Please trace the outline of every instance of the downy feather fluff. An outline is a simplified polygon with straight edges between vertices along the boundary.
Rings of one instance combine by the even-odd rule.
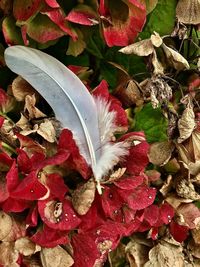
[[[52,108],[56,117],[61,123],[63,128],[71,130],[74,138],[79,148],[81,154],[92,168],[94,176],[97,182],[97,189],[101,194],[101,189],[100,182],[102,178],[119,160],[122,157],[128,153],[127,147],[123,142],[115,143],[111,142],[114,133],[116,129],[115,122],[116,113],[109,110],[109,104],[101,98],[93,98],[84,85],[77,76],[56,59],[38,50],[22,46],[13,46],[5,49],[5,60],[8,67],[14,72],[21,76],[31,84],[42,96],[49,104]]]

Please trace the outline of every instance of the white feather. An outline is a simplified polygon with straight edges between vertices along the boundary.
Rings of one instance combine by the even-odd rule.
[[[68,69],[60,62],[56,59],[38,50],[22,46],[14,46],[5,49],[5,60],[9,68],[14,72],[20,75],[32,85],[43,97],[51,106],[57,118],[62,123],[62,127],[70,129],[81,153],[87,162],[92,168],[99,192],[101,192],[100,182],[103,176],[119,162],[120,158],[127,154],[127,146],[123,143],[115,143],[111,142],[114,133],[116,129],[115,121],[116,113],[109,111],[109,104],[101,98],[93,98],[78,77]]]

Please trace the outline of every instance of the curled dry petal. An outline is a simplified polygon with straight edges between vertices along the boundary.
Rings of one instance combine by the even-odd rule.
[[[143,266],[146,267],[154,267],[167,266],[180,267],[184,267],[184,258],[183,254],[179,251],[179,248],[175,248],[177,247],[170,245],[172,246],[165,244],[167,245],[159,244],[157,245],[152,248],[149,253],[149,261]]]
[[[176,9],[176,15],[179,21],[186,24],[193,24],[195,25],[200,23],[200,15],[199,17],[200,11],[200,1],[198,0],[189,0],[191,1],[185,0],[179,0]]]
[[[16,240],[15,243],[15,249],[21,254],[25,256],[29,256],[34,254],[39,251],[41,251],[41,247],[38,245],[34,243],[27,237],[23,237],[21,238]]]
[[[195,190],[195,188],[193,184],[189,181],[185,179],[182,179],[178,181],[176,185],[176,191],[178,195],[179,196],[183,198],[194,200],[200,200],[200,194],[198,194]]]
[[[84,215],[87,213],[91,206],[94,200],[96,188],[95,180],[91,179],[89,181],[78,188],[73,192],[72,199],[72,203],[74,208],[79,215]]]
[[[0,265],[4,267],[20,267],[20,266],[17,262],[19,255],[18,250],[17,252],[14,248],[14,243],[12,242],[2,242],[0,245],[0,256],[1,254],[0,261]]]
[[[169,62],[169,64],[177,70],[180,71],[185,69],[189,69],[190,67],[188,62],[181,54],[177,52],[173,49],[167,46],[166,46],[163,42],[162,47]]]
[[[150,148],[148,156],[149,157],[149,161],[154,164],[160,166],[164,165],[168,162],[171,157],[171,155],[174,149],[174,147],[173,143],[168,141],[163,141],[165,142],[158,142],[151,145]]]
[[[126,54],[134,54],[140,56],[147,56],[153,53],[154,49],[153,45],[150,39],[146,39],[135,43],[125,47],[119,50],[119,52]]]
[[[185,110],[184,110],[182,115],[178,122],[178,127],[180,135],[180,136],[177,141],[179,142],[177,143],[181,143],[190,137],[195,128],[196,125],[195,120],[195,116],[192,105],[189,100],[189,102]]]
[[[9,215],[2,211],[0,211],[0,241],[1,241],[11,232],[12,226],[13,222],[12,224],[12,219]]]
[[[35,94],[36,95],[36,99],[38,98],[38,94],[37,93],[31,85],[25,80],[20,76],[19,76],[15,78],[12,83],[12,92],[17,101],[24,101],[26,96],[27,95],[31,95]]]
[[[61,247],[59,246],[57,246],[53,248],[43,248],[40,253],[40,257],[42,262],[42,266],[45,267],[69,267],[73,265],[74,264],[74,260],[73,259],[68,252]]]
[[[178,207],[177,212],[180,216],[181,215],[182,220],[179,222],[183,225],[187,226],[191,229],[197,228],[199,224],[200,226],[200,212],[198,208],[192,203],[187,203],[189,204],[182,204]]]

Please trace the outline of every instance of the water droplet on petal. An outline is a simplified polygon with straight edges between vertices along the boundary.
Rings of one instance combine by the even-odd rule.
[[[113,198],[113,194],[111,192],[109,195],[109,198]]]
[[[152,196],[149,196],[149,199],[152,199]]]
[[[32,189],[29,191],[32,193],[35,191]]]

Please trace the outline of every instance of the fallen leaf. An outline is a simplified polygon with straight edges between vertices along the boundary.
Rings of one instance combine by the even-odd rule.
[[[96,189],[96,185],[93,179],[90,179],[84,184],[79,187],[73,192],[72,197],[72,204],[74,208],[79,215],[84,215],[87,213],[91,206],[94,200]]]
[[[151,13],[156,6],[158,2],[158,0],[146,0],[146,2],[147,14]]]
[[[183,198],[194,200],[199,200],[200,198],[200,194],[197,193],[194,186],[191,182],[186,179],[182,178],[179,178],[181,179],[177,181],[176,186],[176,191],[178,195],[179,196]]]
[[[181,143],[190,137],[196,126],[195,119],[195,115],[193,110],[193,106],[192,105],[191,100],[189,100],[187,106],[183,112],[181,117],[178,122],[178,127],[180,135],[177,141],[179,142],[177,143]]]
[[[186,266],[184,264],[184,257],[182,253],[174,246],[167,245],[167,242],[166,245],[160,244],[157,245],[152,248],[149,253],[149,261],[143,266],[146,267],[156,267],[167,266],[182,267]]]
[[[200,15],[199,17],[200,11],[200,1],[198,0],[189,0],[191,1],[183,0],[179,0],[176,9],[176,15],[179,21],[186,24],[193,24],[195,25],[200,23]]]
[[[169,61],[169,64],[177,70],[180,71],[185,69],[189,69],[190,67],[188,62],[181,54],[177,52],[173,49],[167,46],[166,46],[163,42],[162,47],[164,51],[168,61]]]
[[[36,105],[36,98],[34,94],[33,95],[29,96],[31,95],[26,95],[25,100],[25,104],[24,108],[25,112],[27,109],[29,117],[30,119],[37,118],[46,117],[46,115],[37,108],[36,109],[35,103]]]
[[[11,231],[12,230],[12,226],[13,222],[11,217],[9,215],[2,211],[0,211],[0,241],[1,241],[6,238]]]
[[[34,243],[27,237],[23,237],[21,238],[16,240],[15,243],[15,249],[21,254],[25,256],[29,256],[35,254],[37,252],[41,251],[41,247],[38,245]]]
[[[0,243],[0,256],[1,254],[0,261],[0,265],[2,265],[4,267],[20,267],[20,266],[17,262],[19,255],[18,251],[14,249],[14,243],[12,242],[4,242]]]
[[[139,242],[141,240],[138,240],[133,237],[129,243],[127,244],[125,248],[126,256],[130,265],[130,267],[139,267],[144,266],[144,265],[148,260],[148,256],[149,248],[145,243]]]
[[[42,248],[41,253],[40,251],[40,256],[43,267],[69,267],[73,265],[74,264],[74,260],[73,259],[68,252],[61,247],[59,246],[57,246],[53,248]]]
[[[54,143],[57,140],[56,135],[56,131],[54,126],[51,120],[47,119],[44,119],[42,123],[40,123],[38,129],[37,128],[37,133],[41,136],[47,141],[50,143]]]
[[[140,56],[148,56],[153,53],[154,49],[153,45],[150,39],[146,39],[135,43],[125,47],[119,50],[119,52],[126,54],[134,54]]]
[[[25,80],[20,76],[19,76],[15,78],[12,83],[12,92],[17,101],[24,101],[26,96],[27,95],[31,95],[35,94],[37,100],[38,96],[38,95],[34,88]]]
[[[174,149],[174,146],[172,142],[168,141],[163,141],[165,142],[160,142],[154,143],[150,145],[150,149],[148,154],[149,160],[152,163],[156,165],[161,166],[165,165],[169,160],[171,157],[172,153]]]

